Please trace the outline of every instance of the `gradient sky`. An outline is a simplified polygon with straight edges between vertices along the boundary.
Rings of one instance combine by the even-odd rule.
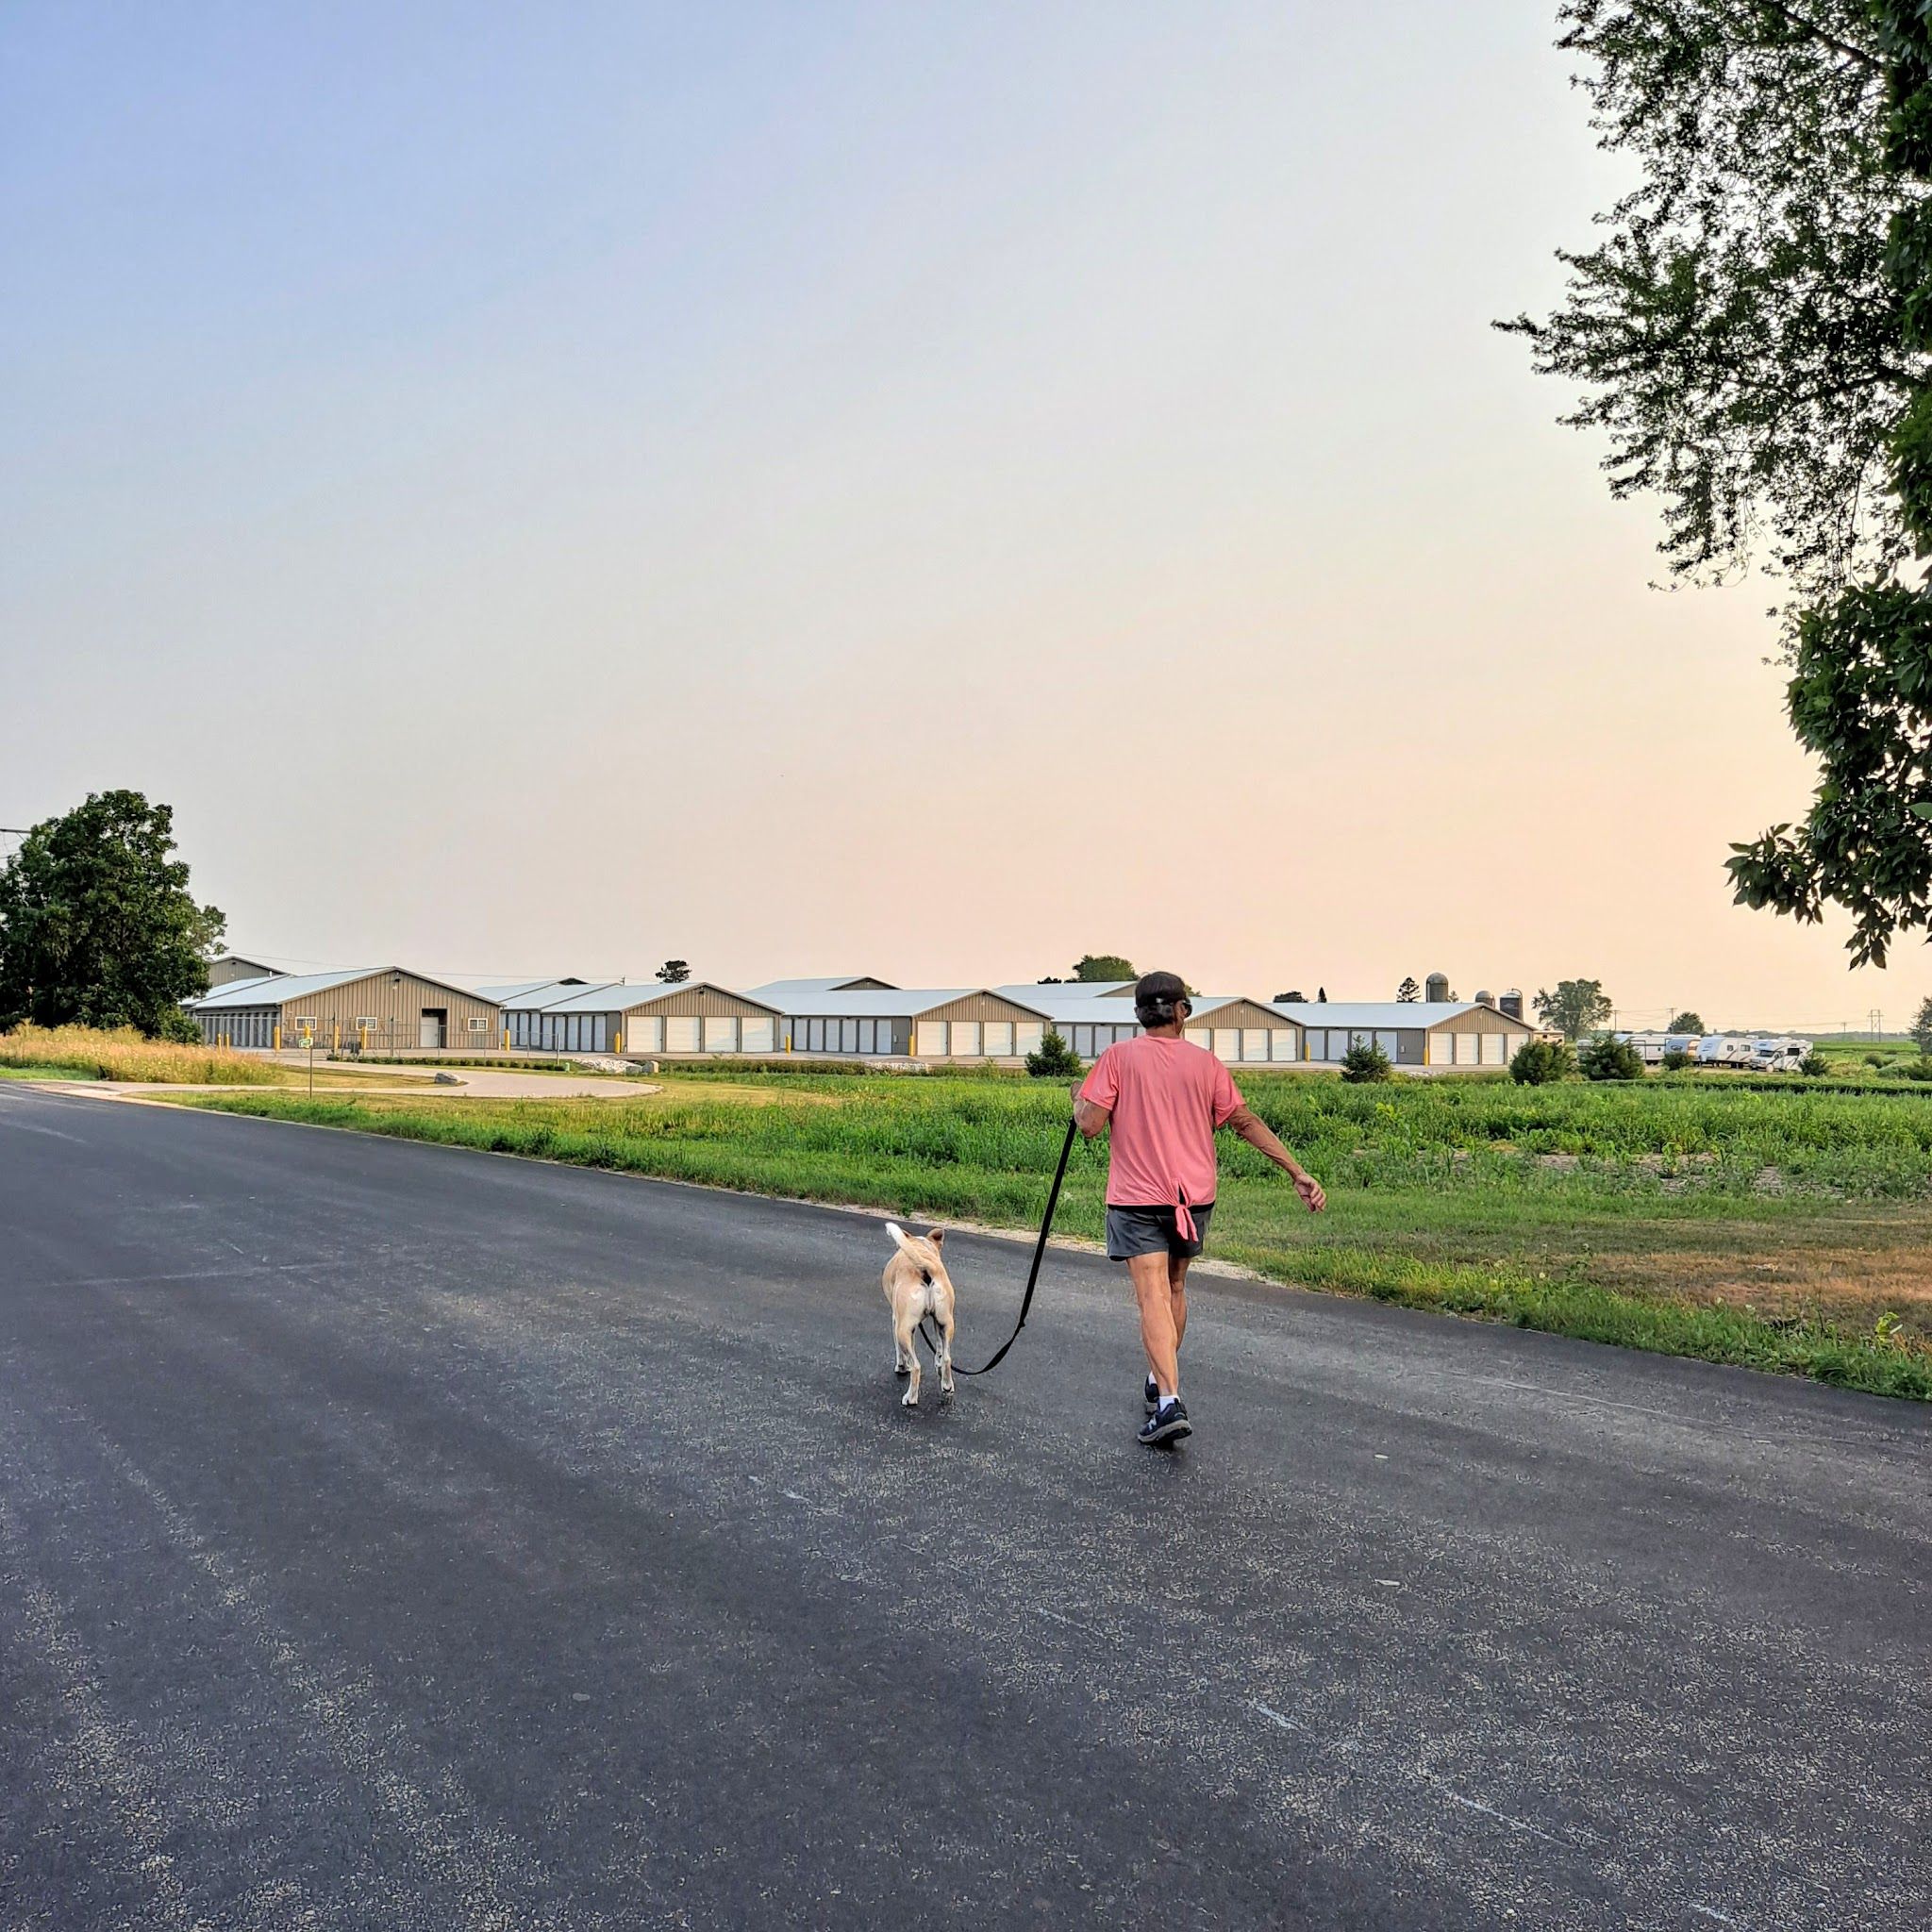
[[[1726,843],[1803,810],[1808,772],[1781,718],[1769,583],[1662,594],[1650,508],[1609,502],[1591,441],[1554,424],[1566,401],[1489,322],[1555,296],[1555,246],[1582,244],[1619,176],[1592,147],[1542,0],[1387,4],[503,6],[13,5],[0,18],[1,824],[25,824],[117,784],[172,802],[198,889],[226,910],[235,947],[298,963],[409,962],[467,974],[643,973],[672,953],[724,982],[846,970],[942,985],[1034,977],[1104,948],[1218,990],[1379,997],[1440,966],[1462,991],[1599,976],[1636,1024],[1688,1002],[1716,1024],[1900,1023],[1932,978],[1916,943],[1885,974],[1846,972],[1841,923],[1806,930],[1729,906]]]

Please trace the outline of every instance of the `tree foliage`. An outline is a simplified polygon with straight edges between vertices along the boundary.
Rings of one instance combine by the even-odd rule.
[[[1677,1013],[1669,1023],[1666,1031],[1674,1034],[1681,1033],[1702,1035],[1707,1030],[1702,1016],[1690,1008]]]
[[[1050,1025],[1043,1036],[1041,1047],[1025,1056],[1025,1070],[1032,1077],[1070,1077],[1077,1075],[1083,1071],[1083,1064],[1063,1036]]]
[[[1391,1063],[1383,1048],[1372,1039],[1359,1038],[1353,1041],[1340,1063],[1341,1076],[1344,1082],[1355,1084],[1385,1082],[1393,1078]]]
[[[1121,981],[1137,979],[1138,975],[1131,962],[1121,956],[1089,954],[1082,957],[1072,969],[1073,979],[1078,982]]]
[[[1550,318],[1505,324],[1528,338],[1537,369],[1579,386],[1585,399],[1566,421],[1604,436],[1611,494],[1658,497],[1671,574],[1708,581],[1761,560],[1786,582],[1787,714],[1820,772],[1807,815],[1733,847],[1728,868],[1739,902],[1815,922],[1829,902],[1852,913],[1854,961],[1882,963],[1894,935],[1932,924],[1932,604],[1923,570],[1932,533],[1932,30],[1916,0],[1564,0],[1559,45],[1577,58],[1601,143],[1639,163],[1640,183],[1603,216],[1598,246],[1560,256],[1571,273],[1565,301]]]
[[[1398,987],[1395,1000],[1399,1003],[1414,1003],[1420,1000],[1422,991],[1411,974],[1404,978]]]
[[[1543,1024],[1561,1033],[1570,1041],[1607,1024],[1612,1013],[1611,1002],[1598,980],[1578,978],[1559,981],[1554,992],[1540,989],[1533,1000],[1534,1009]]]
[[[1574,1053],[1567,1041],[1532,1039],[1524,1042],[1510,1059],[1509,1070],[1512,1079],[1521,1084],[1547,1084],[1570,1077],[1576,1072]]]
[[[656,979],[669,985],[682,984],[690,979],[691,971],[688,961],[680,958],[667,959],[657,971]]]
[[[1577,1065],[1588,1079],[1594,1081],[1641,1079],[1646,1074],[1641,1051],[1627,1041],[1606,1032],[1594,1036],[1577,1054]]]
[[[226,924],[218,908],[197,905],[189,890],[189,867],[175,858],[171,807],[150,804],[141,792],[122,790],[94,794],[70,812],[34,825],[0,872],[0,1029],[26,1021],[42,1025],[135,1026],[150,1037],[180,1037],[185,1026],[179,1002],[207,991],[208,958],[223,939]]]
[[[1932,996],[1928,996],[1922,1001],[1910,1031],[1910,1036],[1922,1055],[1932,1055]]]

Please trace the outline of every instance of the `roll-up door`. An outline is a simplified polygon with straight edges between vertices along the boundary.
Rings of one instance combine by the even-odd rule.
[[[741,1051],[749,1054],[762,1054],[774,1051],[774,1027],[772,1018],[746,1018],[741,1021]]]
[[[1241,1028],[1213,1028],[1212,1033],[1212,1051],[1225,1062],[1239,1060],[1241,1048]]]
[[[1486,1033],[1479,1036],[1483,1064],[1499,1065],[1505,1062],[1505,1036],[1500,1033]]]
[[[858,1050],[858,1023],[855,1019],[848,1018],[840,1021],[838,1051],[844,1054],[853,1054]]]
[[[946,1049],[946,1023],[922,1020],[916,1025],[916,1052],[922,1058],[939,1058],[944,1056]]]
[[[1244,1028],[1241,1037],[1241,1058],[1248,1061],[1266,1061],[1270,1057],[1271,1032],[1264,1028]]]
[[[1022,1055],[1040,1053],[1043,1042],[1044,1023],[1016,1023],[1015,1031],[1015,1053]]]
[[[823,1052],[824,1045],[824,1023],[823,1019],[813,1018],[804,1023],[807,1050],[813,1053]]]
[[[1274,1061],[1292,1061],[1296,1057],[1296,1041],[1294,1030],[1291,1028],[1274,1028],[1269,1030],[1270,1057]]]
[[[991,1022],[984,1024],[984,1052],[989,1058],[1011,1057],[1013,1050],[1013,1024],[1009,1022]]]
[[[666,1051],[675,1054],[687,1054],[698,1052],[702,1044],[702,1022],[695,1016],[677,1017],[666,1016]]]
[[[705,1018],[703,1022],[704,1049],[707,1053],[728,1054],[736,1051],[738,1041],[738,1022],[735,1016],[713,1016]]]
[[[654,1054],[662,1051],[662,1021],[659,1015],[643,1016],[630,1016],[626,1025],[626,1048],[632,1054]]]
[[[1399,1053],[1399,1043],[1397,1032],[1393,1030],[1377,1030],[1374,1036],[1374,1043],[1392,1064],[1397,1060]]]
[[[1186,1030],[1185,1037],[1190,1042],[1208,1050],[1211,1050],[1211,1035],[1208,1028],[1191,1028]]]

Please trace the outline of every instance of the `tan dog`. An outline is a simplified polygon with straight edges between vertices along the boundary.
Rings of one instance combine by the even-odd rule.
[[[893,1221],[885,1224],[897,1247],[883,1272],[882,1286],[891,1309],[895,1345],[895,1374],[910,1376],[903,1406],[916,1407],[920,1398],[921,1368],[914,1342],[915,1330],[928,1313],[934,1318],[940,1336],[937,1358],[942,1398],[955,1393],[951,1351],[955,1331],[955,1291],[941,1255],[944,1230],[936,1228],[924,1237],[909,1235]]]

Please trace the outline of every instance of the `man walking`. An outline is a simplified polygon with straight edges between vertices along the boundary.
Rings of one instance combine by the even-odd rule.
[[[1127,1262],[1138,1301],[1148,1367],[1141,1441],[1150,1446],[1172,1443],[1192,1432],[1179,1391],[1178,1353],[1186,1324],[1186,1277],[1191,1259],[1200,1254],[1216,1193],[1215,1130],[1226,1125],[1289,1174],[1309,1212],[1323,1211],[1325,1192],[1246,1105],[1220,1058],[1182,1037],[1191,1008],[1183,980],[1170,973],[1151,973],[1137,982],[1134,1008],[1143,1034],[1109,1046],[1099,1056],[1073,1097],[1076,1124],[1088,1139],[1111,1126],[1106,1222],[1108,1256]]]

